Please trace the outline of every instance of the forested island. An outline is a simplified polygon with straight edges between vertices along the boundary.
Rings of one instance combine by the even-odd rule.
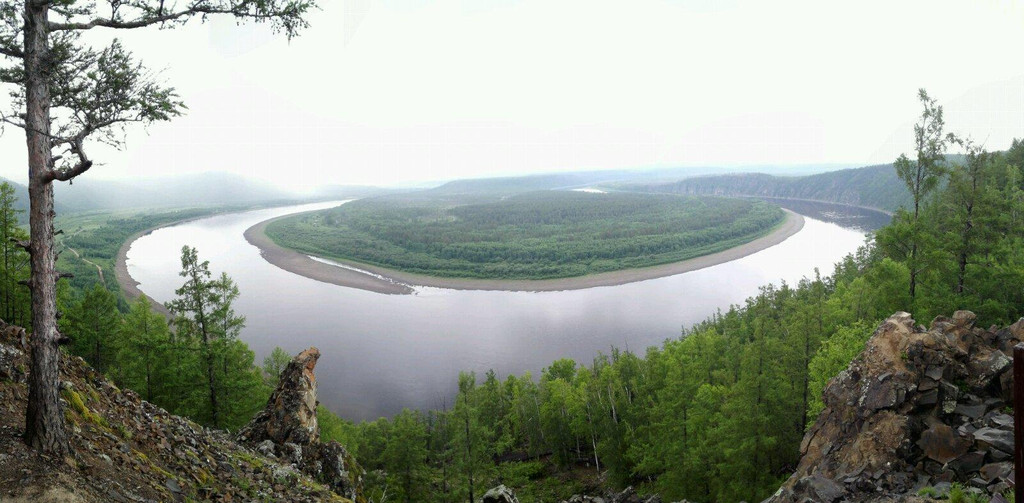
[[[768,234],[786,220],[786,212],[762,201],[709,197],[617,193],[588,193],[572,191],[542,191],[520,194],[495,200],[476,197],[386,196],[355,201],[336,208],[278,220],[266,226],[266,235],[279,245],[318,256],[425,275],[457,278],[535,280],[571,277],[678,262],[732,248]]]

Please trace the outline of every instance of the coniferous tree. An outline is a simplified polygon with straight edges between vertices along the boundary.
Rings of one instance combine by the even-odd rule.
[[[255,356],[238,337],[246,320],[234,312],[232,304],[239,294],[238,288],[225,272],[213,280],[208,261],[200,261],[196,248],[185,246],[182,250],[180,275],[185,278],[184,284],[176,291],[177,297],[167,305],[174,315],[176,351],[187,353],[178,357],[184,368],[198,368],[204,385],[193,393],[194,415],[200,421],[215,427],[235,428],[245,423],[249,415],[259,407],[260,397],[265,396],[265,384],[254,362]],[[195,356],[188,355],[190,348]]]
[[[63,322],[65,332],[71,340],[71,350],[82,357],[93,367],[101,372],[113,371],[117,374],[115,378],[119,377],[122,370],[121,365],[113,365],[115,358],[121,350],[121,318],[117,306],[117,297],[97,282],[76,302],[72,305]]]
[[[173,357],[171,353],[173,349],[169,327],[164,316],[152,310],[152,305],[147,297],[143,295],[132,304],[121,327],[123,344],[118,358],[123,370],[123,384],[139,393],[147,401],[171,408],[176,395],[166,386],[174,381],[174,373],[170,363]]]
[[[166,305],[175,316],[176,337],[183,343],[197,343],[205,379],[204,387],[206,409],[202,417],[215,427],[220,423],[220,409],[218,402],[214,340],[215,322],[210,317],[217,299],[213,287],[208,261],[199,261],[197,249],[185,245],[182,249],[180,276],[185,277],[185,283],[175,291],[177,297]]]
[[[385,469],[394,483],[388,485],[395,488],[396,498],[407,503],[424,500],[427,495],[426,486],[428,475],[425,464],[427,457],[427,432],[424,419],[420,413],[405,409],[391,420],[391,434],[388,442],[382,453]]]
[[[459,389],[454,408],[451,413],[453,455],[456,472],[461,474],[465,498],[470,503],[474,503],[488,486],[490,475],[493,470],[492,447],[488,441],[492,434],[491,429],[480,420],[480,408],[477,397],[476,376],[472,373],[459,373]]]
[[[275,347],[270,354],[264,358],[262,368],[268,385],[273,387],[277,385],[280,377],[280,374],[291,360],[292,356],[286,351],[280,347]]]
[[[30,318],[30,307],[29,290],[22,284],[29,279],[29,257],[26,251],[15,243],[26,241],[29,234],[19,226],[20,215],[25,211],[15,208],[17,200],[14,188],[9,182],[3,181],[0,185],[0,251],[2,258],[0,265],[0,288],[2,288],[0,314],[5,322],[25,326]]]
[[[894,220],[895,224],[887,228],[887,232],[879,233],[879,243],[904,256],[910,271],[909,286],[909,293],[912,299],[916,297],[919,276],[927,267],[930,261],[922,259],[922,250],[930,247],[928,231],[921,221],[921,211],[927,196],[939,186],[945,171],[944,162],[947,145],[950,140],[944,133],[943,108],[921,88],[918,93],[923,109],[919,122],[914,127],[916,159],[912,160],[902,154],[893,164],[899,178],[904,182],[912,196],[913,205],[912,212],[902,209],[896,213]]]

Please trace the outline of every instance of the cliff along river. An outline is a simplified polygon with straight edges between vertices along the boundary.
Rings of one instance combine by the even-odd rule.
[[[679,335],[681,329],[756,294],[759,286],[784,280],[793,284],[819,267],[823,275],[830,274],[835,263],[864,243],[865,234],[886,223],[889,216],[868,210],[816,203],[775,201],[805,217],[804,228],[781,243],[739,259],[682,274],[612,286],[545,292],[456,290],[417,286],[413,295],[387,295],[320,282],[285,271],[265,261],[257,248],[247,242],[242,233],[255,224],[283,215],[335,206],[341,202],[300,205],[221,215],[159,229],[134,241],[127,254],[127,270],[142,291],[159,302],[170,301],[180,284],[180,250],[185,243],[198,249],[201,259],[209,260],[215,276],[224,270],[235,279],[242,293],[234,308],[248,319],[242,338],[254,349],[259,363],[277,345],[293,354],[314,345],[324,354],[317,367],[320,401],[348,419],[371,419],[410,408],[451,406],[459,370],[476,371],[480,381],[487,369],[494,369],[500,377],[531,371],[535,377],[556,358],[572,358],[587,365],[599,351],[608,352],[612,346],[639,352]]]

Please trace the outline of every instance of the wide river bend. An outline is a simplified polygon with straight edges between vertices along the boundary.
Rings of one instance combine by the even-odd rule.
[[[158,229],[135,240],[127,254],[127,270],[142,291],[160,303],[171,300],[180,284],[180,250],[185,243],[198,249],[201,258],[210,261],[215,276],[224,270],[235,279],[242,293],[234,308],[248,319],[242,335],[261,361],[277,345],[293,354],[314,345],[323,353],[317,367],[319,397],[323,404],[350,420],[371,419],[409,408],[439,407],[454,394],[458,371],[495,371],[501,376],[539,371],[556,359],[568,357],[588,364],[597,352],[615,347],[639,351],[680,335],[681,329],[756,294],[759,286],[782,280],[793,283],[817,269],[828,275],[837,261],[863,244],[866,233],[889,221],[885,214],[846,206],[790,201],[774,201],[805,216],[805,227],[782,243],[736,260],[681,274],[620,285],[565,291],[536,292],[457,290],[418,286],[414,295],[387,295],[325,283],[289,273],[268,263],[242,236],[246,229],[260,222],[287,214],[335,206],[340,202],[291,206],[220,215]]]

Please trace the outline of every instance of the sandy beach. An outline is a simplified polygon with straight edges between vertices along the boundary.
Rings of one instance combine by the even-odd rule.
[[[294,216],[288,215],[261,222],[247,229],[244,234],[247,241],[261,250],[262,256],[270,263],[284,270],[318,281],[386,294],[408,294],[414,291],[413,287],[420,286],[465,290],[542,291],[573,290],[616,285],[680,274],[735,260],[780,243],[801,230],[804,224],[804,217],[786,209],[787,219],[769,234],[742,245],[719,252],[683,261],[649,267],[608,272],[578,277],[541,280],[507,280],[444,278],[404,272],[353,262],[331,260],[372,274],[368,274],[318,261],[303,253],[281,247],[265,235],[266,226],[277,219]]]

